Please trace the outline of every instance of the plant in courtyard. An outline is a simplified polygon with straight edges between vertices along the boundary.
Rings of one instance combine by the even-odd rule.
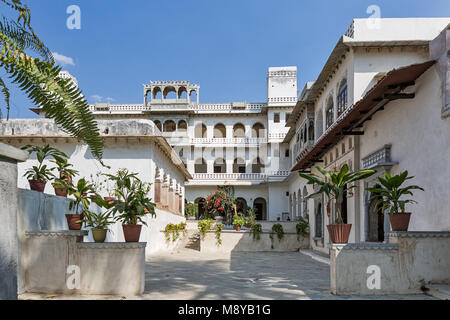
[[[214,220],[210,218],[206,218],[208,219],[203,219],[198,222],[198,227],[203,237],[204,239],[208,230],[209,231],[211,230],[214,223]]]
[[[155,215],[155,205],[148,196],[150,189],[150,184],[143,182],[137,177],[137,173],[131,173],[126,169],[120,169],[116,175],[106,174],[105,175],[115,182],[115,193],[118,198],[116,201],[111,201],[112,205],[111,210],[115,217],[115,221],[121,221],[124,232],[126,242],[138,242],[142,225],[147,225],[143,218],[149,214],[153,216]]]
[[[222,230],[224,226],[225,225],[221,223],[217,223],[216,225],[215,223],[214,231],[215,229],[216,233],[217,244],[220,245],[222,244],[221,233],[222,235]]]
[[[262,225],[258,223],[252,225],[250,231],[253,237],[253,240],[260,240],[260,236],[262,232]]]
[[[302,219],[300,219],[300,220],[296,225],[296,227],[297,239],[298,241],[300,236],[304,236],[308,235],[308,230],[309,226],[308,222]]]
[[[101,160],[103,149],[103,142],[98,131],[97,124],[81,91],[70,79],[64,79],[60,75],[61,67],[56,65],[51,52],[36,35],[31,25],[31,13],[29,8],[19,0],[1,0],[2,12],[9,10],[18,16],[13,19],[1,13],[0,24],[0,66],[10,81],[18,86],[22,91],[35,105],[40,107],[47,117],[51,118],[66,132],[87,143],[94,157]],[[0,76],[0,91],[4,98],[8,119],[10,108],[10,91],[4,79]],[[45,177],[45,170],[35,171],[40,177]]]
[[[247,207],[246,214],[244,218],[245,218],[245,222],[244,226],[249,228],[255,223],[256,219],[256,208],[253,208]]]
[[[281,241],[284,236],[284,231],[282,225],[278,223],[277,223],[273,225],[272,228],[270,235],[269,234],[271,241],[271,246],[272,250],[274,248],[273,244],[274,238],[274,234],[276,234],[279,241]]]
[[[54,160],[50,161],[57,165],[52,169],[56,169],[58,173],[54,181],[53,186],[55,190],[55,194],[61,196],[67,196],[68,185],[71,185],[73,179],[78,173],[78,171],[73,169],[73,165],[68,162],[67,158],[58,155],[54,155]]]
[[[240,231],[241,227],[245,224],[245,219],[243,215],[241,214],[236,214],[233,216],[233,220],[232,225],[234,226],[235,230]]]
[[[216,190],[214,193],[207,197],[203,205],[206,216],[209,217],[225,216],[229,214],[235,210],[235,204],[234,200],[231,195],[228,194],[224,191],[220,190]]]
[[[183,234],[184,237],[186,234],[186,223],[182,223],[184,222],[178,224],[174,224],[170,223],[166,225],[165,230],[165,236],[167,241],[170,241],[172,238],[172,242],[174,242],[178,239],[180,235],[180,230]]]
[[[108,230],[108,226],[114,224],[113,216],[111,216],[111,212],[107,211],[102,213],[102,212],[97,213],[89,211],[85,211],[84,217],[81,221],[86,226],[92,228],[92,232],[93,236],[95,242],[104,242]]]
[[[198,215],[198,205],[192,202],[188,202],[186,203],[185,204],[185,215],[187,218],[192,217],[197,217]]]
[[[46,182],[54,178],[51,168],[48,168],[46,164],[43,164],[44,160],[50,156],[55,157],[67,157],[67,155],[61,151],[49,145],[41,146],[37,146],[27,145],[21,148],[27,151],[31,154],[36,154],[36,158],[38,162],[38,166],[33,166],[26,171],[24,175],[29,181],[30,187],[33,190],[43,192],[45,187]]]
[[[318,176],[313,173],[299,173],[300,176],[308,181],[308,184],[317,184],[320,190],[313,194],[325,194],[328,200],[327,208],[329,208],[331,202],[334,202],[336,211],[336,215],[335,224],[327,225],[330,236],[333,243],[344,243],[348,242],[348,237],[350,233],[351,224],[344,224],[341,209],[345,192],[356,187],[356,185],[349,185],[352,183],[368,177],[374,174],[375,170],[362,170],[353,172],[349,171],[348,165],[344,164],[339,171],[327,171],[320,166],[316,166],[316,169],[321,173],[322,177]]]
[[[85,178],[81,178],[75,185],[66,184],[67,189],[69,195],[74,198],[70,200],[69,209],[74,213],[66,214],[66,218],[69,226],[69,229],[73,230],[77,230],[81,229],[81,222],[88,213],[89,211],[89,207],[92,201],[97,201],[99,197],[95,192],[91,184],[88,183]]]
[[[367,188],[365,189],[372,193],[372,198],[378,199],[377,205],[382,208],[381,212],[388,211],[393,231],[406,231],[408,227],[411,212],[405,212],[405,206],[409,203],[418,203],[414,200],[410,199],[404,199],[405,196],[413,196],[412,190],[418,190],[425,191],[422,187],[415,185],[402,186],[405,181],[414,178],[413,176],[408,176],[408,171],[392,176],[388,173],[385,173],[385,177],[378,177],[377,180],[381,185],[379,187]]]

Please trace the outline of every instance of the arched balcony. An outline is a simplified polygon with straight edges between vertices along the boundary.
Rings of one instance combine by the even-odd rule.
[[[214,138],[226,138],[226,128],[224,124],[220,123],[214,126],[213,135]]]
[[[241,138],[245,137],[245,127],[242,123],[238,123],[233,126],[233,138]]]
[[[255,138],[264,138],[265,136],[265,129],[264,125],[258,122],[259,123],[255,123],[252,128],[252,137]]]

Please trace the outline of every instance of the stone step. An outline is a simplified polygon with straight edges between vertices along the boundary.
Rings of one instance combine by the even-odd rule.
[[[428,290],[427,289],[427,294],[441,300],[450,300],[450,284],[429,284],[425,286]]]

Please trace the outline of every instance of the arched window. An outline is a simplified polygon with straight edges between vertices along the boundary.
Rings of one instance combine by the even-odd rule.
[[[226,127],[221,123],[214,125],[213,137],[216,138],[226,138]]]
[[[252,163],[252,173],[262,173],[262,169],[264,168],[264,164],[262,163],[260,158],[258,156]]]
[[[309,215],[308,210],[308,193],[307,188],[308,187],[304,186],[303,191],[303,208],[302,212],[303,214],[302,216],[308,220]]]
[[[233,126],[233,136],[234,138],[245,137],[245,128],[243,124],[239,123],[238,123]]]
[[[195,127],[194,134],[195,138],[206,138],[207,136],[207,128],[205,124],[201,123],[197,123]]]
[[[303,216],[302,209],[302,198],[301,191],[299,188],[297,195],[298,195],[297,198],[297,217],[302,216]]]
[[[177,93],[175,88],[171,86],[169,86],[164,88],[163,95],[164,99],[176,99]]]
[[[255,123],[252,128],[252,137],[255,138],[264,138],[265,136],[265,130],[264,125],[258,122],[259,123]]]
[[[233,173],[246,173],[246,169],[245,162],[242,158],[237,158],[234,160],[233,167]]]
[[[195,173],[207,173],[207,165],[204,159],[202,157],[201,159],[197,159],[194,164],[194,169]]]
[[[162,131],[162,126],[160,121],[159,120],[155,120],[154,123],[159,130]]]
[[[341,83],[338,91],[337,102],[337,111],[338,117],[344,112],[347,107],[347,82],[345,78]]]
[[[178,130],[181,131],[187,131],[187,124],[185,120],[180,120],[178,123]]]
[[[327,129],[333,124],[334,120],[334,107],[333,98],[330,96],[327,101],[326,114],[326,127]]]
[[[214,161],[214,173],[226,173],[226,163],[224,159],[223,158],[219,158]]]
[[[297,199],[295,191],[293,194],[292,209],[291,221],[295,220],[294,219],[297,215]]]
[[[171,120],[168,120],[164,122],[163,131],[166,132],[174,132],[176,130],[176,126],[175,122]]]

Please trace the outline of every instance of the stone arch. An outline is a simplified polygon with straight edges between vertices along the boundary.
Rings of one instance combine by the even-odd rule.
[[[256,220],[267,220],[267,203],[265,199],[261,197],[257,198],[256,198],[253,203],[253,208],[257,209],[256,210]]]
[[[334,104],[333,97],[331,94],[327,99],[325,112],[326,116],[326,128],[328,129],[334,122]]]
[[[241,123],[236,123],[233,127],[233,138],[236,138],[245,137],[245,126]]]
[[[194,165],[194,169],[195,173],[207,173],[207,164],[204,158],[199,158],[195,160]]]
[[[182,87],[178,88],[178,92],[177,94],[179,99],[187,99],[188,97],[187,90],[185,86],[180,86]]]
[[[252,173],[262,173],[262,172],[265,167],[264,163],[262,162],[260,157],[256,157],[252,162]]]
[[[347,107],[348,97],[347,79],[345,77],[339,84],[338,90],[337,93],[337,113],[338,117],[344,112]]]
[[[159,130],[160,131],[162,132],[162,126],[161,121],[157,120],[155,120],[154,123]]]
[[[370,200],[368,208],[368,241],[373,242],[383,242],[385,237],[384,230],[384,215],[381,207],[377,203],[379,199],[378,197],[374,197],[370,196]],[[381,186],[377,184],[373,187],[378,188]]]
[[[247,206],[247,202],[244,198],[240,197],[236,198],[236,204],[237,212],[240,213],[246,214]]]
[[[184,120],[179,120],[178,123],[177,128],[178,126],[178,131],[187,131],[187,122]]]
[[[195,138],[206,138],[207,136],[207,128],[205,124],[200,122],[196,124],[194,130],[194,134]]]
[[[246,167],[245,160],[241,158],[235,158],[233,164],[233,173],[246,173]]]
[[[194,202],[197,206],[198,210],[198,218],[204,217],[205,213],[204,203],[206,202],[205,198],[201,197],[199,197],[195,199]]]
[[[265,136],[265,128],[263,124],[259,122],[256,122],[252,127],[252,137],[255,138],[264,138]]]
[[[176,91],[175,87],[171,86],[168,86],[164,88],[163,93],[163,98],[166,99],[176,99],[177,95],[177,91]]]
[[[166,132],[172,132],[176,131],[176,123],[172,120],[166,120],[164,123],[163,127],[163,131]]]
[[[198,98],[198,94],[197,90],[190,90],[189,95],[189,100],[195,102],[197,102]]]
[[[323,231],[322,233],[323,227],[323,207],[321,202],[319,202],[316,209],[315,216],[315,237],[318,238],[322,238],[323,236]]]
[[[219,123],[214,126],[213,135],[214,138],[226,138],[226,128],[224,124],[220,123]]]
[[[226,173],[226,163],[224,159],[225,158],[216,158],[214,162],[214,173]]]
[[[321,107],[316,114],[316,119],[315,130],[316,134],[315,135],[316,139],[318,139],[322,136],[323,132],[323,111]]]
[[[154,87],[153,90],[152,95],[152,99],[162,99],[162,91],[160,87]]]

